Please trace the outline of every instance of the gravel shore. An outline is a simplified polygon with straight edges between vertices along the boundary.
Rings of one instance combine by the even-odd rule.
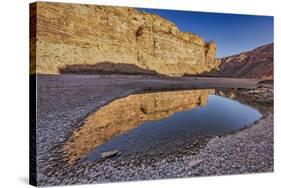
[[[145,90],[176,89],[201,88],[238,88],[251,89],[255,88],[258,80],[240,79],[194,78],[172,79],[160,79],[152,77],[124,76],[102,76],[68,75],[51,76],[39,75],[37,79],[37,130],[36,134],[37,146],[37,178],[39,186],[104,182],[125,181],[151,179],[197,176],[217,175],[262,172],[273,172],[273,112],[269,112],[264,114],[263,118],[256,122],[248,128],[230,135],[212,138],[207,141],[205,147],[200,149],[196,154],[187,156],[183,155],[175,157],[150,161],[142,160],[141,162],[132,156],[126,160],[122,160],[117,157],[104,160],[94,163],[87,162],[70,165],[66,158],[66,153],[63,149],[63,145],[75,129],[79,127],[82,120],[89,114],[94,112],[100,107],[117,98]]]

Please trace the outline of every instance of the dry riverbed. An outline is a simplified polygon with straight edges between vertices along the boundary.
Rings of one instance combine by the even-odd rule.
[[[98,76],[76,75],[63,75],[55,76],[39,75],[37,79],[38,98],[37,103],[38,107],[37,112],[37,158],[38,184],[41,186],[47,185],[70,184],[137,180],[182,177],[195,176],[216,175],[261,172],[273,172],[273,113],[272,109],[273,91],[272,87],[266,87],[263,85],[256,89],[258,81],[254,79],[190,78],[168,79],[169,78],[162,79],[151,76]],[[112,158],[108,158],[94,163],[89,162],[69,164],[63,145],[67,141],[74,130],[81,126],[80,122],[88,115],[94,112],[100,107],[117,98],[123,97],[136,92],[140,92],[146,90],[163,90],[188,89],[191,88],[236,88],[245,98],[254,97],[257,103],[264,102],[272,106],[264,109],[263,117],[259,120],[252,124],[247,128],[229,135],[202,140],[204,147],[201,148],[192,155],[178,155],[156,159],[145,158],[140,161],[133,156],[124,160],[120,157],[116,156]]]

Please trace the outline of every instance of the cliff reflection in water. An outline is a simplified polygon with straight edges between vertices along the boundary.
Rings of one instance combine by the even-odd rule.
[[[86,154],[112,138],[127,132],[137,127],[146,121],[157,120],[168,117],[175,113],[192,109],[198,106],[202,106],[206,105],[208,99],[208,95],[216,92],[212,89],[203,89],[197,90],[174,91],[147,93],[130,95],[130,96],[116,100],[101,108],[97,111],[86,118],[82,126],[74,132],[70,139],[65,145],[64,147],[68,154],[68,159],[71,164],[81,158]]]

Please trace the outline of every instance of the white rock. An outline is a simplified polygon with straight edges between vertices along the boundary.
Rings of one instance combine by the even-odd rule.
[[[201,160],[192,160],[188,163],[188,167],[192,168],[193,167],[197,166],[203,161]]]
[[[110,151],[101,153],[100,158],[105,158],[112,157],[118,154],[120,152],[117,150],[114,150]]]

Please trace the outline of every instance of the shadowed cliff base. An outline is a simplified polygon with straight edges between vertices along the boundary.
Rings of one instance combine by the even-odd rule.
[[[165,76],[161,74],[160,74],[155,71],[142,69],[137,66],[133,64],[114,63],[110,62],[103,62],[92,65],[84,65],[78,64],[66,65],[66,66],[59,69],[60,74],[114,74],[121,75],[119,74],[130,75],[154,75]]]
[[[70,74],[101,75],[141,75],[154,76],[160,78],[178,79],[181,78],[181,76],[176,77],[167,75],[161,74],[153,70],[149,70],[143,69],[133,64],[118,63],[108,62],[99,62],[101,63],[91,64],[93,65],[87,64],[73,64],[64,66],[59,68],[59,73],[62,74]],[[211,72],[205,72],[201,74],[184,74],[182,77],[220,77],[215,75],[213,76]]]
[[[255,78],[267,80],[273,80],[273,43],[270,44],[261,46],[250,51],[227,57],[220,59],[220,63],[217,68],[214,68],[209,71],[204,72],[196,74],[191,74],[185,73],[182,77],[214,77],[237,78]],[[61,74],[101,74],[132,75],[150,75],[162,77],[170,77],[173,75],[167,75],[161,74],[153,70],[145,69],[141,68],[134,64],[120,63],[115,63],[107,61],[91,64],[77,64],[67,65],[58,69]],[[180,75],[176,76],[180,78]]]
[[[224,67],[219,70],[212,70],[209,72],[205,72],[195,75],[188,74],[184,74],[184,76],[197,77],[214,77],[233,78],[253,78],[267,80],[273,80],[273,62],[263,62],[259,63],[242,65],[229,65],[229,67]]]

